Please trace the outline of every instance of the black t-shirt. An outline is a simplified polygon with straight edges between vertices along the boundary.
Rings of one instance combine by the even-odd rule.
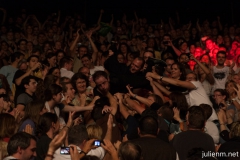
[[[195,148],[201,148],[206,151],[216,152],[215,151],[215,147],[214,142],[211,136],[207,134],[197,130],[187,130],[189,131],[182,132],[174,136],[173,141],[172,139],[171,143],[176,150],[178,154],[180,160],[186,160],[186,159],[188,156],[188,152]]]
[[[14,77],[12,82],[15,84],[16,89],[15,94],[14,101],[16,104],[17,98],[21,93],[25,92],[25,90],[24,86],[20,85],[17,85],[15,81],[17,80],[15,79],[17,79],[26,73],[27,72],[25,72],[21,70],[17,70],[15,73]]]
[[[45,134],[41,136],[37,143],[36,151],[37,155],[38,156],[34,159],[39,160],[44,160],[46,155],[47,155],[48,150],[49,146],[50,143],[52,139],[50,138]]]
[[[158,138],[150,137],[143,137],[133,140],[130,141],[135,144],[140,145],[140,146],[142,150],[143,159],[146,160],[176,160],[176,152],[174,148],[169,144]]]

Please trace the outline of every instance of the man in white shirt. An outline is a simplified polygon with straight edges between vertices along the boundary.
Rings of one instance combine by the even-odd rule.
[[[72,71],[73,65],[73,60],[69,57],[63,57],[60,61],[60,67],[61,77],[66,77],[71,79],[74,74]]]
[[[81,59],[83,66],[84,66],[90,69],[90,74],[92,75],[97,71],[104,71],[105,70],[103,66],[94,66],[93,59],[92,61],[92,56],[88,54],[86,54],[82,56]]]

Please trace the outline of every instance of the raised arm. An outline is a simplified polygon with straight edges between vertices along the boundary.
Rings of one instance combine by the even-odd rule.
[[[219,29],[221,32],[223,29],[220,19],[220,16],[217,16],[217,20]]]
[[[192,59],[198,64],[200,68],[203,68],[201,69],[205,72],[203,73],[206,73],[207,77],[206,77],[209,83],[212,85],[215,83],[214,77],[213,76],[209,69],[199,61],[192,55],[191,54],[191,59]]]
[[[114,115],[115,115],[117,111],[118,106],[117,103],[117,102],[113,95],[109,92],[108,91],[107,96],[108,97],[110,104],[111,109],[112,107],[111,114]]]
[[[139,20],[138,16],[137,15],[136,11],[134,11],[135,21],[136,19],[136,24],[138,24]]]
[[[161,98],[164,104],[166,101],[162,93],[157,87],[154,83],[152,78],[151,77],[147,77],[147,78],[150,82],[150,84],[153,90],[153,93],[161,97]]]
[[[127,90],[128,88],[129,95],[137,100],[142,103],[146,105],[146,106],[150,106],[155,102],[153,101],[152,101],[146,98],[139,96],[135,94],[131,91],[130,86],[126,86]]]
[[[101,8],[99,17],[97,23],[99,26],[102,18],[102,16],[104,12],[103,8],[102,10]]]
[[[73,58],[75,54],[75,47],[78,41],[80,36],[79,33],[80,29],[78,29],[76,33],[76,37],[70,47],[70,53]]]
[[[179,57],[181,54],[180,50],[175,47],[172,42],[173,41],[169,41],[169,45],[173,48],[174,51]]]
[[[153,81],[153,84],[162,92],[166,95],[168,96],[172,93],[168,90],[163,86],[157,82],[155,81]]]
[[[123,103],[123,98],[124,94],[120,93],[116,93],[115,96],[117,97],[119,106],[120,112],[124,118],[124,119],[128,119],[126,118],[130,115],[128,111],[127,110],[127,109]]]
[[[96,64],[96,62],[98,55],[98,50],[96,46],[91,37],[93,32],[91,30],[87,32],[86,35],[89,41],[91,46],[92,46],[93,51],[92,55],[93,63]]]

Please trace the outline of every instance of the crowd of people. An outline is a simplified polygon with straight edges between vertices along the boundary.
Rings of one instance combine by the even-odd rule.
[[[50,14],[44,22],[40,22],[35,15],[28,15],[24,9],[15,17],[7,16],[10,11],[0,8],[3,16],[0,31],[0,159],[39,160],[63,159],[82,160],[165,160],[236,159],[240,159],[240,105],[240,25],[223,25],[219,16],[212,22],[205,20],[201,22],[182,24],[179,14],[165,22],[153,25],[149,24],[146,18],[139,18],[136,12],[132,21],[124,14],[121,20],[115,20],[113,14],[110,22],[101,22],[105,10],[100,11],[99,19],[95,25],[88,28],[79,15],[62,16],[60,11],[56,14]],[[204,157],[208,151],[212,153],[223,153],[227,156]],[[228,154],[235,152],[235,156]]]

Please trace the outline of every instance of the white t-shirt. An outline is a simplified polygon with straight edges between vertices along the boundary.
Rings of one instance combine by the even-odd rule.
[[[225,67],[220,69],[215,66],[213,68],[213,75],[215,82],[213,86],[211,94],[213,95],[214,91],[217,89],[225,89],[225,84],[229,75],[229,67],[225,66]]]
[[[211,106],[212,107],[212,104],[203,87],[200,81],[191,81],[191,82],[196,88],[192,90],[190,90],[188,95],[186,97],[189,104],[189,106],[199,106],[201,104],[207,104]],[[216,113],[214,109],[212,108],[213,112],[210,118],[209,119],[210,121],[217,120],[218,118]]]
[[[215,123],[212,122],[208,120],[209,121],[206,121],[205,129],[205,133],[209,134],[213,139],[215,144],[218,144],[219,142],[219,137],[220,139],[219,132],[219,131]]]
[[[63,68],[60,69],[61,77],[66,77],[71,79],[74,74],[72,71],[68,71],[67,69]]]
[[[97,71],[104,71],[105,70],[103,66],[94,66],[94,68],[92,69],[90,69],[90,74],[92,75]]]
[[[206,80],[205,79],[202,83],[203,87],[209,97],[211,94],[212,85]]]

